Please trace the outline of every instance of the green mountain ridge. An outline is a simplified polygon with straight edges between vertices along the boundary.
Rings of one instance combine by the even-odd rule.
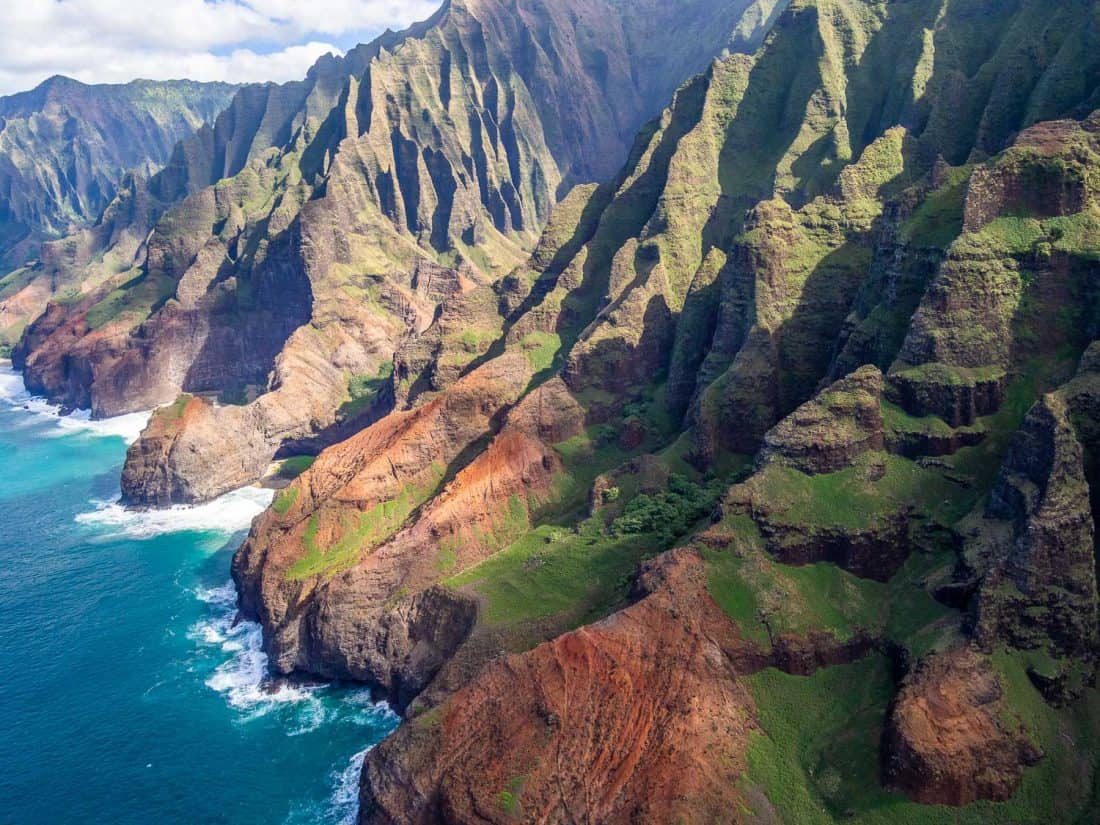
[[[304,83],[243,90],[213,128],[182,144],[164,172],[111,206],[100,225],[53,251],[60,253],[21,277],[34,288],[50,282],[58,299],[30,326],[13,354],[31,389],[69,406],[109,415],[170,404],[183,392],[233,404],[206,405],[182,432],[170,431],[131,462],[122,489],[137,504],[205,500],[261,477],[274,456],[315,450],[348,434],[387,407],[385,396],[359,404],[352,389],[388,369],[400,341],[427,328],[441,298],[500,277],[526,257],[562,188],[617,169],[640,125],[663,105],[679,83],[728,47],[749,46],[744,30],[769,23],[775,0],[648,2],[499,3],[447,2],[431,20],[318,64]],[[211,457],[227,454],[221,475],[210,474]]]
[[[393,382],[399,410],[324,454],[257,525],[233,565],[245,613],[261,621],[274,668],[375,684],[412,719],[365,762],[360,822],[566,820],[581,812],[597,821],[1051,821],[1089,821],[1096,813],[1096,607],[1092,375],[1096,334],[1096,122],[1095,3],[898,2],[793,2],[759,53],[726,58],[680,89],[667,112],[641,134],[629,163],[612,184],[578,189],[558,207],[532,259],[502,280],[448,300],[428,331],[397,353]]]
[[[255,523],[231,565],[242,616],[260,623],[273,674],[366,683],[407,721],[363,761],[359,823],[513,822],[1088,823],[1100,817],[1100,597],[1097,590],[1100,464],[1100,3],[1090,0],[803,0],[737,9],[708,4],[637,5],[464,2],[372,49],[356,74],[337,62],[317,67],[303,105],[238,96],[234,110],[253,136],[292,127],[289,144],[258,150],[221,119],[211,133],[232,178],[163,175],[129,197],[152,217],[142,265],[51,305],[24,335],[16,356],[32,386],[103,413],[167,400],[128,455],[122,491],[135,504],[204,500],[292,453],[297,476]],[[707,30],[711,53],[639,132],[629,150],[613,105],[559,133],[590,97],[566,98],[582,78],[627,79],[580,41],[588,13],[622,20],[600,30],[644,67],[659,47],[647,38]],[[595,146],[608,133],[621,151],[619,172],[601,178],[569,141]],[[756,51],[738,52],[738,29],[775,23]],[[122,198],[98,228],[142,225]],[[169,180],[188,195],[158,213]]]
[[[36,243],[61,236],[92,222],[115,197],[126,173],[136,171],[148,177],[167,161],[176,142],[215,118],[228,103],[237,87],[230,84],[139,80],[120,85],[88,85],[57,75],[30,91],[0,98],[0,186],[6,194],[5,209],[0,216],[0,254],[6,262],[23,263],[19,255],[33,253]]]

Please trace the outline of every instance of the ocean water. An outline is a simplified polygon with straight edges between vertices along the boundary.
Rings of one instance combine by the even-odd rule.
[[[0,372],[0,821],[29,825],[61,823],[353,823],[362,755],[396,726],[396,717],[361,689],[337,686],[269,684],[257,625],[234,623],[235,594],[228,575],[231,555],[271,494],[245,489],[204,507],[138,514],[117,506],[118,477],[127,444],[143,427],[143,415],[96,423],[79,416],[63,418],[43,402],[27,398],[17,374]]]

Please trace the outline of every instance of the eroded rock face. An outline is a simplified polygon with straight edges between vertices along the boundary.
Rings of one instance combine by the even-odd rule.
[[[554,497],[553,486],[561,461],[543,439],[568,439],[583,430],[583,415],[560,382],[550,382],[503,414],[530,377],[524,358],[509,356],[488,363],[415,411],[391,414],[346,443],[325,451],[312,468],[282,494],[282,502],[256,523],[248,540],[234,558],[233,572],[240,594],[242,612],[261,621],[273,667],[281,673],[302,672],[363,681],[382,689],[400,708],[412,700],[463,639],[474,621],[470,598],[436,585],[444,575],[470,567],[514,540],[530,525],[530,510]],[[408,637],[407,624],[421,629],[416,653],[394,640]],[[462,454],[489,438],[487,448],[463,466]]]
[[[1075,214],[1087,208],[1094,196],[1089,185],[1087,164],[1080,163],[1080,158],[1066,155],[1066,146],[1081,138],[1081,125],[1076,121],[1065,120],[1043,123],[1024,131],[1015,142],[1015,150],[1005,161],[995,165],[979,167],[970,179],[964,217],[964,226],[967,232],[978,232],[998,216],[1025,213],[1040,218],[1045,218]]]
[[[899,513],[896,517],[862,528],[820,528],[806,529],[797,525],[769,523],[766,513],[761,513],[760,526],[770,552],[783,563],[797,566],[827,562],[834,564],[858,576],[879,581],[888,581],[902,567],[912,551],[907,514]]]
[[[998,675],[986,659],[968,648],[934,654],[922,661],[906,679],[892,709],[884,739],[887,756],[886,779],[916,801],[926,804],[961,806],[979,800],[1003,801],[1011,797],[1020,783],[1025,767],[1035,764],[1043,756],[1022,732],[1010,729],[1002,719],[1003,691]]]
[[[696,552],[681,549],[644,564],[634,590],[635,604],[603,621],[566,634],[527,653],[499,658],[443,705],[418,716],[368,756],[363,772],[360,823],[510,822],[518,818],[549,822],[589,821],[606,823],[736,821],[748,734],[756,728],[753,698],[736,677],[773,665],[804,675],[830,663],[851,662],[868,649],[866,641],[840,646],[830,637],[785,641],[770,654],[745,641],[707,593],[705,567]]]
[[[814,476],[848,471],[861,485],[874,486],[887,474],[886,434],[882,412],[883,375],[875,366],[866,366],[825,388],[769,431],[758,454],[753,476],[729,490],[723,506],[726,514],[742,513],[752,518],[770,553],[785,564],[800,566],[828,561],[861,577],[887,582],[901,567],[913,549],[910,534],[911,503],[901,503],[897,511],[868,515],[864,524],[845,524],[801,518],[802,500],[785,496],[785,490],[803,487]]]
[[[995,554],[992,568],[985,576],[977,604],[976,628],[978,637],[987,647],[1005,641],[1022,648],[1051,647],[1059,655],[1092,662],[1097,655],[1098,619],[1094,526],[1081,449],[1064,399],[1058,393],[1047,395],[1032,409],[1013,442],[987,506],[986,517],[1011,526],[999,531],[994,523],[978,540],[981,555]]]
[[[129,448],[121,483],[123,502],[129,505],[139,504],[153,506],[164,505],[194,497],[194,491],[188,488],[186,479],[170,474],[170,470],[180,459],[172,455],[180,446],[180,436],[186,429],[189,421],[206,414],[204,401],[193,396],[182,396],[175,405],[160,409],[142,433],[142,437]]]
[[[1016,216],[1026,213],[1033,221],[1080,216],[1091,208],[1097,188],[1089,171],[1100,151],[1100,124],[1095,115],[1082,121],[1055,121],[1026,128],[1007,151],[977,169],[971,177],[964,206],[963,236],[954,244],[911,321],[904,343],[889,374],[900,404],[916,415],[936,414],[953,427],[967,426],[999,409],[1004,399],[1008,370],[1028,356],[1054,351],[1069,340],[1083,348],[1079,330],[1059,319],[1060,308],[1077,301],[1091,302],[1097,275],[1091,262],[1081,259],[1073,245],[1058,248],[1064,232],[1056,226],[1039,228],[1033,236],[1012,240],[1002,233]]]
[[[852,465],[857,458],[865,453],[881,451],[886,446],[881,406],[884,383],[881,372],[873,366],[868,366],[835,383],[786,418],[766,435],[758,459],[758,466],[777,461],[809,475],[836,472]]]

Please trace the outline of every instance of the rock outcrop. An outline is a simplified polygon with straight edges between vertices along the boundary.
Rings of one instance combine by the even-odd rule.
[[[890,376],[902,405],[916,415],[935,414],[954,427],[969,425],[1001,407],[1010,366],[1038,352],[1051,351],[1076,335],[1075,347],[1081,346],[1081,327],[1068,327],[1057,319],[1074,289],[1080,290],[1076,300],[1088,300],[1096,285],[1091,263],[1080,255],[1057,221],[1071,217],[1088,224],[1098,191],[1088,171],[1100,156],[1100,120],[1095,115],[1084,120],[1044,123],[1023,131],[1007,152],[974,171],[966,194],[963,219],[964,236],[955,244],[917,310]]]
[[[766,434],[758,459],[758,466],[776,462],[810,475],[836,472],[852,466],[860,456],[870,452],[881,452],[885,446],[885,432],[881,407],[884,385],[882,374],[876,367],[868,366],[835,383],[801,407]]]
[[[986,523],[970,551],[988,566],[976,601],[976,637],[988,648],[1004,642],[1026,649],[1047,649],[1055,656],[1082,664],[1096,661],[1100,636],[1096,575],[1095,530],[1082,452],[1064,399],[1058,393],[1045,396],[1032,410],[1014,439],[986,509]]]
[[[634,587],[636,603],[600,622],[563,635],[528,652],[499,659],[444,704],[423,712],[368,756],[363,772],[360,823],[513,821],[517,818],[551,822],[736,821],[744,800],[739,785],[750,735],[757,730],[753,697],[738,679],[772,665],[806,676],[828,664],[852,661],[866,652],[866,647],[840,648],[830,636],[786,640],[770,654],[747,641],[707,593],[705,564],[693,550],[669,552],[642,567]]]
[[[906,679],[892,709],[885,734],[887,781],[923,804],[962,806],[978,800],[1002,801],[1010,798],[1019,786],[1025,768],[1035,764],[1043,755],[1021,730],[1011,728],[1003,719],[1006,702],[1000,678],[987,659],[966,647],[934,655],[922,661]]]
[[[413,530],[404,526],[462,465],[454,466],[461,454],[492,433],[494,421],[526,383],[526,373],[514,360],[502,359],[458,383],[448,394],[415,410],[391,415],[321,456],[312,468],[283,493],[274,508],[255,524],[248,540],[234,558],[233,572],[245,615],[262,620],[273,667],[282,673],[304,671],[337,678],[354,678],[384,687],[399,705],[408,701],[427,683],[424,677],[415,683],[403,669],[404,654],[394,660],[389,621],[424,601],[462,605],[464,601],[441,590],[426,596],[440,572],[438,559],[444,532],[422,515]],[[460,472],[441,497],[461,495],[465,480]],[[452,533],[464,525],[452,522]],[[446,629],[451,622],[430,625]]]

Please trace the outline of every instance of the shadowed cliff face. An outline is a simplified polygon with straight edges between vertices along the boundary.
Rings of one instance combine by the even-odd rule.
[[[622,5],[605,0],[505,3],[449,1],[431,21],[317,65],[304,83],[244,90],[212,130],[179,147],[173,162],[149,187],[163,206],[139,212],[155,223],[146,243],[133,225],[77,240],[78,254],[50,270],[52,280],[81,280],[89,287],[30,326],[15,356],[33,390],[101,415],[168,404],[182,391],[240,403],[262,396],[246,413],[213,408],[182,433],[179,453],[214,455],[231,449],[236,438],[258,445],[232,462],[241,472],[215,485],[191,477],[166,489],[147,480],[192,474],[189,467],[133,468],[128,486],[135,501],[164,501],[183,489],[205,498],[257,478],[280,447],[330,442],[347,424],[346,403],[359,401],[353,389],[390,369],[400,340],[427,327],[440,299],[501,276],[524,259],[560,195],[577,182],[608,177],[623,163],[638,128],[664,104],[677,85],[726,48],[752,48],[781,4],[764,0],[728,3],[706,0]],[[124,234],[121,244],[106,243],[114,275],[104,273],[102,236]]]
[[[731,56],[680,88],[667,111],[640,135],[628,163],[612,183],[578,189],[558,205],[531,257],[505,277],[446,299],[427,329],[398,349],[393,372],[396,411],[321,456],[258,523],[233,568],[246,614],[261,619],[276,669],[363,678],[389,692],[402,672],[424,690],[399,696],[412,721],[365,766],[362,822],[475,820],[540,819],[705,816],[722,807],[772,821],[882,821],[883,810],[920,822],[927,802],[958,806],[960,821],[1074,819],[1094,813],[1096,588],[1094,358],[1084,354],[1097,335],[1097,115],[1089,115],[1099,67],[1071,56],[1090,54],[1096,5],[899,3],[794,2],[759,53]],[[630,591],[631,572],[670,547],[690,543],[702,586],[670,608]],[[649,724],[681,696],[652,673],[678,671],[733,748],[720,763],[694,763],[660,732],[674,729],[700,754],[712,733],[687,706],[664,727]],[[477,610],[424,644],[422,669],[403,643],[384,655],[386,634],[432,599],[446,597],[441,617],[471,599]],[[480,415],[450,418],[489,377],[507,387]],[[391,434],[428,415],[436,422],[425,454]],[[667,756],[684,778],[684,796],[669,801],[653,765]],[[754,652],[749,666],[714,641],[729,632]],[[563,672],[576,706],[542,687]],[[641,684],[670,699],[660,708],[636,694]],[[638,747],[597,747],[630,732]],[[1050,40],[1040,55],[1031,47],[1037,30]]]
[[[0,258],[14,266],[22,263],[25,255],[34,253],[40,241],[59,237],[95,220],[117,194],[124,174],[136,170],[147,176],[168,162],[175,144],[215,118],[230,101],[237,87],[221,83],[135,81],[124,85],[88,85],[57,75],[31,91],[0,98],[0,186],[6,194],[0,217]]]
[[[32,91],[0,98],[0,189],[5,195],[0,210],[0,260],[5,276],[0,282],[0,348],[6,353],[18,340],[25,326],[43,311],[50,296],[67,291],[38,276],[32,261],[41,253],[46,270],[63,250],[45,243],[93,224],[118,195],[129,202],[107,222],[123,220],[140,226],[147,223],[142,196],[127,197],[135,186],[142,186],[130,174],[148,177],[169,161],[176,143],[214,120],[232,99],[237,87],[218,83],[136,81],[130,84],[89,86],[61,76],[51,78]]]

